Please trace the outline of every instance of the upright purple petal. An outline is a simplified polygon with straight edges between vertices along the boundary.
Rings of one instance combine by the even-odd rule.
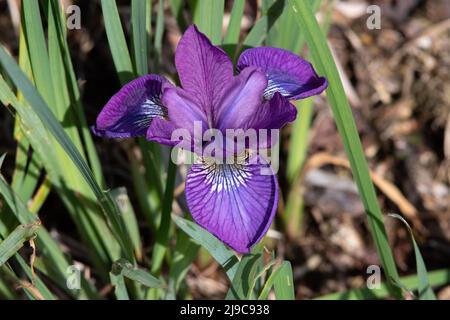
[[[232,79],[226,87],[226,93],[221,100],[216,109],[215,127],[220,129],[243,128],[258,112],[263,100],[262,98],[264,90],[267,86],[267,79],[264,73],[253,67],[250,67],[245,69],[238,75]]]
[[[202,108],[208,119],[208,123],[212,122],[214,108],[218,103],[225,92],[225,87],[229,84],[233,77],[233,67],[232,63],[226,54],[222,49],[215,47],[205,35],[198,31],[196,26],[192,25],[186,31],[180,41],[176,50],[175,61],[176,66],[182,87],[194,98],[196,103]]]
[[[138,78],[130,82],[122,87],[119,92],[114,95],[103,108],[96,121],[96,125],[92,129],[93,133],[97,135],[112,138],[126,138],[140,136],[145,136],[148,128],[152,120],[156,117],[160,117],[164,118],[168,112],[161,102],[161,96],[163,88],[172,86],[164,77],[157,75],[150,74]]]
[[[242,70],[249,66],[255,66],[260,68],[268,76],[268,85],[264,93],[265,98],[269,99],[273,96],[275,92],[278,92],[288,99],[296,100],[319,94],[328,87],[327,80],[323,77],[319,77],[309,62],[294,54],[289,51],[282,49],[270,47],[260,47],[245,50],[239,58],[237,66],[238,70]]]
[[[199,224],[236,251],[242,253],[248,253],[253,245],[257,243],[266,233],[272,221],[277,208],[278,198],[278,188],[276,177],[272,174],[265,175],[260,173],[262,169],[271,172],[269,165],[263,162],[261,157],[256,164],[226,164],[222,165],[204,162],[200,164],[195,164],[190,168],[186,180],[186,193],[187,203],[193,218]]]

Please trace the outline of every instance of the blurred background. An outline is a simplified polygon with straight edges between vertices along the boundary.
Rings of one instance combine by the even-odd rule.
[[[348,97],[350,101],[383,212],[401,214],[411,225],[429,271],[450,267],[450,0],[415,0],[329,1],[323,0],[317,14],[319,22],[327,23],[328,38]],[[290,147],[292,126],[284,128],[279,179],[283,194],[267,246],[276,249],[277,255],[292,262],[297,299],[305,299],[366,285],[367,266],[380,264],[369,232],[363,206],[352,178],[330,108],[324,96],[314,98],[308,139],[300,142],[308,149],[301,174],[293,180],[288,171],[290,154],[297,149]],[[109,47],[99,1],[64,1],[65,7],[75,3],[81,10],[81,30],[68,30],[68,42],[88,124],[93,124],[98,113],[111,96],[119,90],[120,86]],[[130,165],[130,153],[139,152],[133,142],[94,138],[107,186],[125,186],[135,210],[142,236],[144,265],[153,245],[154,235],[148,226],[135,192]],[[81,238],[58,195],[51,191],[38,216],[62,248],[88,269],[90,265]],[[186,275],[186,290],[192,298],[223,298],[228,287],[225,274],[214,260],[201,251]],[[168,0],[164,2],[164,30],[159,64],[149,56],[149,67],[174,79],[174,51],[182,32]],[[414,252],[407,228],[395,218],[385,218],[389,237],[400,275],[410,275],[416,272]],[[16,57],[19,43],[20,0],[0,0],[0,42]],[[1,173],[8,179],[12,177],[17,143],[14,137],[14,119],[8,109],[2,106],[0,110],[0,154],[8,153]],[[248,0],[245,4],[240,36],[243,40],[259,16],[260,1]],[[128,41],[130,41],[130,1],[117,1],[120,15]],[[366,10],[370,4],[381,7],[381,28],[371,30],[366,23],[370,15]],[[440,299],[450,299],[450,286],[441,286],[436,293]],[[233,1],[225,1],[224,32],[227,25]],[[285,205],[288,197],[298,199],[294,214]],[[182,11],[185,21],[191,21],[189,5],[187,0]],[[277,39],[276,23],[267,38]],[[297,52],[306,58],[309,52],[305,47]],[[103,296],[108,297],[110,290],[105,284]],[[104,285],[100,279],[95,283],[100,289]],[[178,197],[183,201],[182,188]],[[158,9],[155,2],[153,13]]]

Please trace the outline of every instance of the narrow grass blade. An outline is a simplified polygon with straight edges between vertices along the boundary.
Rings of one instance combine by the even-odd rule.
[[[394,259],[389,244],[386,231],[383,222],[383,217],[377,199],[374,187],[370,178],[368,167],[364,154],[350,106],[346,97],[344,91],[338,72],[325,38],[314,16],[311,11],[310,4],[304,1],[296,0],[289,0],[292,9],[295,13],[296,19],[304,33],[310,50],[320,74],[328,78],[329,84],[327,91],[327,96],[331,106],[339,133],[343,141],[360,194],[365,207],[370,228],[380,259],[387,277],[389,280],[398,281],[398,275]],[[400,291],[393,285],[392,294],[397,297],[400,297]]]
[[[117,274],[115,274],[112,272],[110,272],[110,281],[111,283],[114,287],[115,297],[116,295],[117,300],[129,300],[129,297],[125,282],[124,277],[121,273]]]
[[[102,1],[102,9],[104,13],[105,24],[110,26],[106,28],[108,39],[114,62],[121,83],[124,84],[133,78],[137,74],[144,74],[148,72],[144,68],[146,63],[141,61],[142,67],[134,70],[132,65],[116,5],[114,1]],[[159,172],[155,167],[155,163],[151,160],[151,156],[155,157],[159,157],[159,147],[149,152],[149,144],[142,139],[138,139],[143,156],[143,160],[145,167],[145,174],[149,184],[143,184],[134,178],[134,184],[140,183],[140,187],[144,187],[143,191],[152,196],[158,193],[160,184],[159,177]],[[164,29],[164,2],[160,0],[158,4],[158,14],[156,24],[154,51],[154,62],[159,68],[159,57],[161,49],[163,31]],[[133,32],[134,38],[133,46],[135,54],[142,51],[142,46],[146,46],[143,33],[143,20],[147,21],[147,19],[137,18],[138,13],[136,7],[139,4],[135,3],[135,10],[131,12],[133,16],[134,26]],[[159,247],[154,249],[154,253],[158,255],[155,259],[157,260],[156,264],[152,264],[152,271],[157,272],[154,268],[161,265],[164,254],[164,248]],[[139,195],[141,207],[145,211],[147,216],[151,215],[146,200],[140,192]],[[138,170],[139,164],[132,159],[134,173]],[[143,59],[145,58],[141,55],[135,59]],[[138,23],[140,30],[137,30]],[[151,220],[150,225],[154,224]],[[126,76],[120,76],[126,73]]]
[[[428,273],[421,253],[416,241],[412,230],[407,221],[401,216],[397,214],[388,214],[392,217],[400,220],[407,228],[411,238],[413,244],[416,260],[417,275],[419,280],[418,287],[418,296],[419,300],[436,300],[436,297],[430,285],[428,278]]]
[[[99,214],[100,208],[91,204],[96,201],[89,186],[81,179],[77,169],[63,149],[51,135],[45,139],[40,139],[33,137],[37,135],[44,136],[46,131],[39,119],[34,126],[27,120],[28,133],[28,137],[41,159],[45,159],[44,166],[76,225],[82,238],[91,249],[92,258],[97,267],[106,271],[105,265],[109,263],[109,258],[117,260],[119,250],[115,241],[110,241],[112,236],[105,223]],[[50,72],[47,79],[39,78],[43,81],[51,83],[54,90],[53,100],[56,105],[50,107],[56,118],[62,123],[67,125],[65,130],[71,141],[78,150],[80,156],[84,158],[84,152],[72,111],[68,97],[66,77],[66,71],[71,75],[73,71],[67,49],[63,55],[61,49],[68,46],[65,40],[65,22],[63,28],[59,7],[55,1],[43,1],[44,12],[47,12],[48,28],[48,39],[49,45],[48,54],[41,54],[41,58],[49,60]],[[99,170],[98,160],[85,122],[82,130],[86,146],[90,153],[90,163],[97,172],[94,177],[101,183],[103,179]],[[40,50],[35,41],[24,43],[21,38],[20,46],[21,52],[19,58],[21,64],[28,65],[26,52]],[[39,10],[28,15],[34,18],[28,23],[41,24]],[[78,98],[75,102],[76,110],[78,110],[78,121],[83,124],[84,115],[79,106]],[[30,107],[25,111],[21,108],[18,112],[23,117],[30,120],[31,116],[29,113]],[[39,62],[35,64],[31,63],[33,73],[41,71]],[[25,28],[25,36],[28,40],[34,28]],[[39,83],[37,87],[41,90],[46,87],[48,83]],[[78,200],[74,202],[68,199],[74,199],[74,190],[78,195]],[[24,12],[35,9],[32,7],[23,7]],[[77,85],[71,77],[72,89]],[[40,33],[39,38],[45,43],[45,39]]]
[[[141,211],[145,217],[148,224],[152,232],[156,232],[157,218],[160,208],[159,204],[161,199],[160,199],[152,193],[148,186],[148,181],[153,182],[155,179],[148,180],[146,176],[147,168],[143,168],[141,163],[134,155],[130,155],[129,158],[131,170],[133,186],[134,193],[137,199]]]
[[[14,300],[18,299],[16,292],[11,288],[11,285],[6,282],[6,279],[3,279],[1,276],[0,279],[0,300]],[[1,268],[0,270],[0,275],[1,273]]]
[[[280,16],[283,10],[284,6],[284,1],[276,1],[266,10],[268,11],[263,12],[260,18],[254,25],[248,34],[243,43],[244,49],[248,47],[254,47],[262,45],[267,36],[268,33],[276,21]]]
[[[301,194],[301,187],[299,178],[307,153],[308,144],[309,144],[308,138],[313,112],[313,97],[295,102],[298,112],[297,120],[291,125],[291,134],[289,144],[290,152],[288,153],[286,177],[291,187],[287,196],[285,213],[282,218],[288,237],[292,239],[299,236],[301,228],[301,223],[303,219],[303,200]],[[304,44],[304,36],[300,31],[299,27],[295,20],[295,15],[288,5],[285,5],[282,15],[276,22],[273,27],[269,32],[266,42],[267,45],[286,49],[296,54],[300,54]],[[320,6],[321,0],[313,0],[311,3],[312,11],[316,12]]]
[[[290,151],[288,155],[287,168],[286,176],[291,188],[288,194],[286,204],[285,214],[283,217],[284,224],[289,237],[294,238],[299,235],[301,228],[301,223],[303,215],[303,200],[301,194],[301,187],[299,179],[301,170],[303,167],[307,154],[309,131],[313,113],[313,98],[309,98],[297,102],[296,105],[298,109],[298,115],[297,119],[292,126],[290,142]]]
[[[208,251],[213,257],[225,270],[230,281],[234,280],[235,275],[238,265],[238,260],[236,256],[233,251],[229,249],[220,241],[203,228],[192,222],[183,218],[177,216],[173,216],[173,219],[177,226],[192,238],[196,243],[200,245]]]
[[[30,144],[20,127],[20,122],[16,117],[15,126],[15,130],[16,132],[15,137],[17,144],[15,159],[15,165],[11,184],[14,190],[20,190],[20,193],[23,200],[29,200],[33,194],[38,184],[40,176],[41,165],[38,163],[37,158],[34,154],[30,152]]]
[[[142,75],[148,73],[148,47],[147,43],[148,37],[146,27],[147,29],[147,14],[151,14],[151,12],[147,12],[147,0],[132,0],[131,5],[131,11],[132,9],[131,17],[133,40],[134,62],[136,73]]]
[[[65,131],[78,150],[81,156],[85,159],[84,151],[78,130],[73,109],[71,105],[68,88],[67,78],[61,50],[56,21],[53,10],[51,5],[48,5],[48,46],[50,69],[51,79],[53,83],[52,89],[54,90],[53,97],[55,104],[54,113],[59,122],[65,124]],[[66,175],[76,175],[76,172],[72,172],[72,170],[66,170]],[[33,75],[36,73],[33,65]],[[29,50],[31,51],[34,49],[30,47]]]
[[[288,158],[286,174],[289,182],[292,184],[302,168],[306,158],[308,143],[308,135],[313,113],[313,98],[309,98],[297,102],[296,104],[298,111],[298,116],[297,121],[294,122],[292,126],[292,132],[290,144],[295,152],[290,152]]]
[[[76,76],[71,59],[70,52],[67,40],[65,15],[58,1],[49,1],[48,5],[52,11],[49,19],[53,18],[62,58],[67,79],[67,89],[69,93],[71,105],[74,111],[78,128],[80,132],[86,152],[89,163],[97,180],[100,185],[104,186],[104,179],[98,155],[94,145],[90,130],[85,116],[83,107],[81,103],[81,97]]]
[[[66,272],[72,262],[68,260],[58,244],[44,227],[40,227],[37,231],[37,237],[36,241],[37,245],[40,249],[41,254],[46,260],[47,267],[52,270],[51,279],[59,284],[61,288],[66,289]],[[37,216],[28,211],[26,206],[23,201],[19,198],[18,194],[9,186],[3,176],[0,175],[0,193],[17,220],[23,225],[31,225],[36,223]],[[81,281],[81,290],[73,292],[71,291],[67,292],[74,295],[74,297],[83,298],[90,297],[94,298],[99,297],[95,294],[91,285],[82,276]]]
[[[196,24],[200,31],[206,34],[213,44],[217,45],[221,43],[222,25],[224,9],[224,0],[220,0],[208,1],[197,0],[195,6],[193,10],[194,14],[194,23]]]
[[[244,255],[238,265],[237,269],[226,297],[227,300],[245,300],[251,298],[252,294],[253,281],[256,276],[258,263],[263,255],[260,254],[248,254]]]
[[[41,280],[36,273],[32,279],[33,274],[29,266],[27,265],[19,254],[15,253],[14,258],[19,264],[19,268],[21,268],[26,275],[31,279],[31,283],[27,283],[17,276],[8,264],[8,263],[0,265],[0,295],[2,292],[2,282],[8,280],[12,283],[19,285],[23,289],[30,299],[53,299],[52,294]],[[0,241],[8,236],[4,233],[3,222],[4,221],[0,220]],[[32,283],[34,280],[35,286]],[[1,165],[1,158],[0,163]]]
[[[154,38],[154,42],[153,61],[154,59],[153,67],[153,71],[158,74],[162,58],[162,43],[164,28],[164,0],[158,0],[158,5],[156,22],[156,26]]]
[[[273,287],[274,282],[277,278],[279,274],[282,270],[282,265],[276,267],[267,279],[262,289],[258,298],[258,300],[267,300],[267,299],[269,295],[270,291]]]
[[[147,271],[138,268],[128,261],[123,259],[115,262],[113,265],[112,273],[115,275],[121,275],[131,280],[150,288],[162,288],[163,286],[162,282],[157,278],[153,276]]]
[[[115,66],[121,83],[126,83],[132,80],[134,77],[132,73],[133,68],[124,34],[123,31],[117,7],[116,2],[112,0],[102,0],[101,5],[109,44]]]
[[[55,300],[55,298],[50,290],[40,278],[36,276],[33,277],[33,273],[31,269],[20,255],[16,254],[15,257],[20,266],[24,271],[27,277],[31,283],[31,286],[22,284],[22,287],[25,291],[30,293],[33,296],[38,299],[49,300]]]
[[[171,0],[169,1],[172,14],[176,19],[179,28],[182,33],[186,30],[188,24],[187,23],[185,18],[183,14],[184,8],[184,1],[182,0]]]
[[[26,100],[31,103],[32,109],[40,119],[42,123],[46,124],[49,131],[58,142],[76,166],[80,174],[89,186],[96,197],[106,216],[125,254],[131,259],[133,259],[131,243],[128,236],[122,220],[121,220],[116,207],[110,196],[106,193],[102,191],[91,171],[84,160],[63,129],[42,98],[27,78],[17,66],[10,56],[0,46],[0,63],[6,71],[15,84],[22,92]]]
[[[4,240],[0,244],[0,267],[21,248],[25,242],[35,235],[36,231],[40,226],[40,220],[30,224],[24,225],[20,225]]]
[[[176,299],[176,294],[182,281],[187,273],[198,253],[200,246],[196,243],[184,232],[179,232],[177,236],[177,240],[175,248],[173,254],[171,258],[169,276],[168,292],[165,298],[168,299]]]
[[[137,75],[145,75],[148,71],[147,59],[141,52],[147,50],[142,47],[148,47],[147,31],[143,30],[143,21],[146,22],[145,30],[149,28],[148,23],[149,19],[142,17],[142,13],[137,10],[147,9],[151,8],[151,0],[145,0],[147,4],[144,9],[142,4],[143,0],[134,0],[134,10],[132,10],[133,36],[133,50],[135,54],[135,60],[141,60],[134,70],[133,68],[128,49],[115,2],[111,1],[102,2],[102,9],[104,13],[105,24],[109,26],[106,29],[109,44],[112,54],[116,70],[119,76],[122,86]],[[141,208],[148,218],[150,226],[154,226],[154,222],[150,217],[155,208],[151,206],[146,198],[150,197],[154,202],[158,202],[162,195],[159,171],[155,161],[151,160],[160,157],[159,146],[151,148],[152,145],[144,139],[137,139],[142,152],[143,160],[145,169],[144,173],[147,183],[142,183],[142,177],[137,177],[140,165],[133,153],[131,156],[132,170],[134,175],[133,182],[139,189],[137,192]],[[155,53],[159,57],[162,39],[162,33],[164,29],[163,20],[164,18],[163,3],[161,0],[159,4],[155,40]],[[152,16],[150,11],[147,16]],[[154,63],[159,64],[155,59]],[[155,205],[158,207],[159,203]]]
[[[318,297],[315,299],[322,300],[359,300],[380,299],[387,298],[390,294],[390,293],[387,283],[381,283],[379,288],[375,289],[370,289],[366,287],[354,289],[343,292],[334,293]],[[433,287],[441,286],[450,284],[450,269],[442,269],[429,272],[427,276],[430,286]],[[412,275],[408,276],[402,277],[398,280],[411,291],[418,289],[420,280],[417,275]]]
[[[29,112],[33,109],[29,105],[19,102],[0,74],[0,99],[4,105],[11,105],[19,116],[23,132],[27,137],[33,147],[36,157],[38,154],[40,159],[45,159],[44,166],[52,181],[57,187],[62,200],[68,209],[78,229],[83,240],[88,240],[86,243],[94,249],[92,257],[96,266],[100,269],[104,269],[105,264],[109,263],[107,255],[101,243],[103,238],[107,244],[113,245],[117,245],[117,242],[111,240],[111,235],[105,224],[104,220],[98,213],[98,207],[95,212],[85,211],[92,207],[92,202],[87,206],[79,206],[80,199],[74,199],[73,191],[67,189],[71,187],[81,193],[92,196],[89,188],[87,184],[80,184],[84,180],[78,176],[79,181],[70,180],[71,176],[64,176],[66,167],[75,167],[68,156],[61,157],[59,145],[51,136],[35,112]],[[96,219],[97,225],[102,228],[94,229],[92,219]],[[97,236],[102,234],[102,240]],[[81,200],[84,202],[84,196]]]
[[[280,270],[274,280],[274,292],[277,300],[295,300],[295,295],[293,279],[291,263],[288,261],[284,261],[280,268]]]
[[[172,204],[173,200],[173,196],[175,185],[175,180],[177,171],[177,167],[170,157],[169,160],[167,174],[167,180],[162,207],[161,214],[161,220],[156,236],[156,240],[153,248],[152,257],[152,263],[151,272],[158,275],[161,269],[165,253],[166,253],[168,244],[171,221]]]
[[[138,222],[132,205],[127,193],[126,188],[122,187],[121,188],[117,188],[110,191],[111,196],[117,205],[128,232],[130,236],[131,241],[133,245],[135,255],[138,261],[141,261],[143,257],[142,248],[141,238],[139,230]]]
[[[258,291],[256,290],[261,290],[261,285],[263,280],[264,282],[266,274],[271,270],[276,263],[276,262],[275,258],[268,263],[260,268],[258,274],[252,280],[252,284],[250,289],[251,291],[256,293]],[[260,259],[260,264],[264,263],[263,259]],[[252,299],[256,298],[256,296],[251,296]],[[261,283],[258,283],[259,280]]]
[[[230,20],[224,37],[223,43],[224,45],[231,44],[238,44],[241,28],[241,21],[243,16],[245,4],[245,0],[234,0],[233,5],[230,16]]]
[[[40,14],[39,1],[24,1],[22,5],[22,10],[23,24],[25,28],[25,32],[32,69],[34,70],[33,74],[36,85],[43,98],[52,109],[56,106],[53,97],[54,90],[51,79],[52,79],[49,59],[42,22]]]

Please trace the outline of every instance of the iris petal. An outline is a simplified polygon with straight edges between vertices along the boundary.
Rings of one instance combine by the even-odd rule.
[[[175,57],[175,62],[182,87],[194,98],[196,103],[203,111],[211,123],[215,107],[219,103],[222,97],[226,93],[225,88],[233,78],[233,65],[230,59],[222,49],[213,45],[210,40],[193,25],[186,30],[177,47]]]
[[[282,49],[270,47],[259,47],[245,50],[239,58],[237,66],[238,70],[240,71],[249,66],[259,67],[262,71],[266,73],[268,80],[268,86],[264,92],[264,96],[267,100],[272,98],[275,92],[278,92],[286,98],[294,100],[302,99],[313,95],[320,94],[328,85],[326,79],[318,76],[310,63],[289,51]]]
[[[238,164],[217,164],[204,162],[200,164],[195,164],[190,168],[186,180],[186,198],[191,214],[195,221],[239,253],[248,253],[253,245],[257,243],[267,232],[276,211],[278,199],[278,187],[276,179],[268,164],[259,156],[256,163]]]
[[[202,134],[207,128],[207,120],[205,115],[196,103],[194,97],[188,92],[180,88],[170,88],[165,90],[161,100],[167,108],[167,117],[164,119],[155,119],[150,125],[146,135],[148,140],[157,142],[172,146],[177,144],[179,140],[173,141],[172,138],[172,134],[175,129],[183,129],[189,136],[189,141],[183,141],[190,145],[194,142],[192,138],[196,136],[194,131],[195,125],[199,125]],[[188,147],[185,143],[184,147]]]
[[[126,138],[140,136],[145,136],[152,119],[159,117],[163,118],[167,116],[167,109],[161,102],[161,95],[163,88],[172,86],[164,77],[156,75],[147,75],[138,78],[130,82],[121,88],[119,92],[112,97],[104,107],[98,117],[95,125],[92,129],[93,133],[97,135],[112,138]]]
[[[268,131],[266,136],[258,135],[258,143],[257,147],[263,149],[272,147],[279,140],[274,140],[278,137],[272,137],[272,133],[271,129],[280,129],[286,124],[295,120],[297,116],[297,108],[278,92],[275,92],[274,96],[268,101],[262,104],[259,109],[249,121],[245,125],[244,129],[249,129],[249,128],[257,130],[264,129]]]
[[[253,67],[249,67],[244,70],[231,81],[226,88],[227,95],[223,97],[216,109],[215,119],[216,117],[216,127],[222,130],[234,128],[243,128],[249,120],[253,118],[262,104],[262,97],[264,90],[267,86],[267,79],[264,73]]]

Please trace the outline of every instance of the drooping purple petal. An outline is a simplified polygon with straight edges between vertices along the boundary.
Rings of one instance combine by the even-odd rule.
[[[268,85],[264,93],[265,98],[269,99],[273,96],[275,92],[278,92],[288,99],[297,100],[321,93],[328,85],[327,80],[323,77],[319,77],[309,62],[294,54],[289,51],[282,49],[270,47],[260,47],[245,50],[239,58],[237,66],[238,70],[242,70],[249,66],[255,66],[260,68],[268,76]]]
[[[275,137],[272,138],[271,129],[281,129],[286,124],[295,121],[297,114],[297,108],[278,92],[276,92],[272,99],[263,103],[260,107],[258,111],[245,125],[245,129],[254,129],[258,131],[258,148],[267,148],[272,146],[278,141],[274,141]],[[262,135],[260,129],[266,129],[266,135]],[[250,146],[251,149],[254,146]]]
[[[202,134],[207,128],[207,121],[206,116],[197,104],[194,98],[185,90],[178,88],[170,88],[165,90],[161,100],[163,105],[167,107],[167,115],[165,119],[155,119],[150,125],[147,131],[147,139],[153,141],[172,146],[177,144],[179,140],[172,140],[172,132],[177,129],[182,129],[191,139],[183,141],[189,144],[194,143],[193,139],[195,135],[194,129],[196,125],[200,128],[199,133]],[[202,135],[197,137],[201,139]]]
[[[175,62],[182,87],[194,98],[197,105],[201,107],[208,118],[208,122],[212,122],[212,116],[214,107],[219,103],[226,88],[233,78],[233,67],[232,63],[226,54],[222,49],[215,47],[205,35],[198,31],[197,26],[193,25],[186,30],[177,47],[175,57]]]
[[[161,95],[163,88],[171,87],[172,85],[162,76],[150,74],[138,78],[130,82],[122,87],[119,92],[114,95],[103,108],[96,121],[96,125],[92,129],[93,133],[99,136],[111,138],[125,138],[141,136],[145,136],[148,128],[152,120],[156,117],[164,117],[168,114],[166,108],[161,102]]]
[[[258,112],[263,100],[262,98],[264,90],[267,86],[267,79],[265,75],[256,68],[250,67],[245,69],[230,82],[226,87],[226,93],[221,100],[216,109],[215,120],[215,127],[221,129],[244,128],[247,122],[251,120]]]
[[[243,128],[264,129],[280,129],[286,124],[295,120],[297,115],[297,108],[293,105],[284,97],[280,93],[276,92],[271,100],[265,101],[254,115],[246,124]]]
[[[172,133],[177,129],[173,123],[167,119],[155,118],[151,123],[147,131],[146,136],[147,140],[170,146],[175,146],[178,142],[172,139]]]
[[[239,253],[248,253],[253,245],[257,243],[267,232],[276,211],[278,200],[278,187],[276,179],[268,165],[260,157],[257,164],[211,164],[205,163],[192,165],[186,179],[186,200],[192,216],[196,222]],[[269,170],[272,174],[265,175],[261,174],[261,170]]]

